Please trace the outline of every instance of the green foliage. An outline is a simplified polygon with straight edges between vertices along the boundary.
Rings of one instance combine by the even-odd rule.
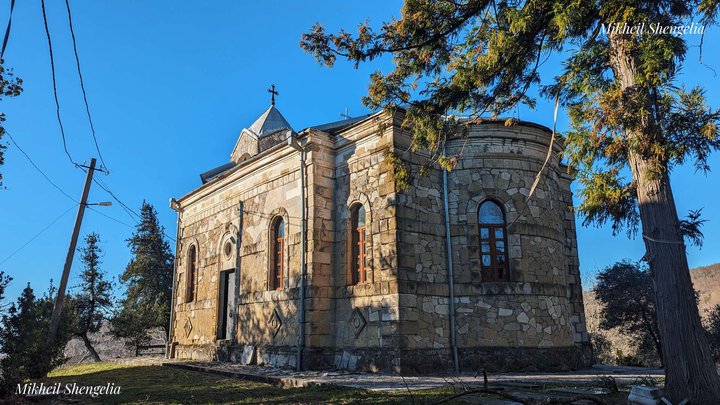
[[[16,303],[12,304],[7,312],[2,315],[2,323],[3,327],[0,331],[0,352],[8,355],[0,361],[0,397],[12,393],[16,384],[29,379],[43,378],[52,368],[64,363],[63,350],[72,335],[75,326],[68,310],[63,311],[55,345],[51,348],[47,347],[47,335],[54,302],[53,297],[55,292],[52,286],[44,296],[38,299],[29,284],[21,293]],[[44,357],[48,353],[50,357],[49,369],[45,367]]]
[[[403,163],[398,154],[389,149],[385,151],[385,163],[391,168],[396,187],[399,190],[407,190],[412,180],[408,167]]]
[[[621,363],[635,362],[642,358],[651,363],[656,359],[662,364],[662,358],[655,306],[655,297],[652,278],[649,271],[638,264],[625,261],[616,263],[604,269],[598,273],[597,282],[593,290],[601,308],[599,326],[603,329],[619,328],[624,334],[634,337],[635,348],[637,352],[632,361],[626,359]]]
[[[74,295],[74,308],[78,317],[78,334],[85,334],[98,331],[103,321],[107,316],[113,305],[112,298],[112,284],[105,280],[105,272],[99,268],[101,261],[102,250],[98,245],[100,236],[94,232],[85,237],[85,246],[80,249],[81,258],[84,268],[80,276],[82,282],[78,287],[79,292]]]
[[[128,241],[133,257],[120,278],[121,282],[127,285],[126,295],[121,304],[121,308],[112,321],[112,330],[116,336],[130,339],[130,343],[145,342],[148,338],[147,333],[150,328],[161,327],[169,334],[170,307],[171,303],[173,270],[174,257],[167,242],[163,237],[163,228],[159,225],[156,212],[150,204],[143,202],[141,210],[141,219],[134,234]]]
[[[676,87],[675,78],[683,62],[687,47],[682,36],[648,33],[624,37],[612,44],[606,30],[610,23],[678,25],[699,19],[708,24],[715,24],[718,13],[718,0],[669,2],[635,1],[602,2],[581,0],[502,1],[476,0],[453,1],[405,0],[400,19],[387,21],[376,29],[367,21],[359,25],[356,35],[343,30],[329,35],[319,23],[302,36],[301,47],[324,65],[333,66],[339,56],[357,64],[391,53],[396,67],[388,73],[377,72],[372,75],[368,95],[362,100],[370,108],[391,108],[402,105],[407,111],[404,123],[412,132],[413,147],[436,152],[445,138],[443,121],[447,115],[467,115],[470,122],[488,112],[494,116],[510,110],[520,102],[534,107],[535,101],[526,94],[531,85],[539,88],[543,97],[558,98],[570,114],[571,128],[566,135],[564,157],[582,185],[582,199],[578,210],[588,223],[611,223],[615,232],[625,229],[633,235],[639,223],[635,180],[624,180],[630,153],[636,153],[651,163],[650,170],[641,175],[658,178],[678,164],[690,160],[698,169],[707,170],[709,153],[720,148],[720,111],[709,107],[701,88],[688,90]],[[633,55],[637,69],[631,91],[626,91],[612,65],[612,55],[620,51]],[[541,81],[539,68],[552,52],[563,58],[561,75]],[[643,137],[631,139],[627,133],[642,129]]]
[[[3,65],[4,61],[0,59],[0,101],[2,101],[3,97],[17,97],[22,91],[22,79],[15,77],[14,76],[11,70],[7,70]],[[5,113],[0,113],[0,141],[5,133],[5,128],[1,125],[6,119]],[[6,146],[1,142],[0,143],[0,166],[4,165],[4,153]],[[2,186],[2,173],[0,173],[0,186]]]

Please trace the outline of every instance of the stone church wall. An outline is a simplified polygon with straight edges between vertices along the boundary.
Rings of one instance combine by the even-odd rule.
[[[557,159],[553,158],[527,207],[525,202],[536,174],[540,170],[549,142],[549,134],[538,128],[485,124],[471,127],[468,139],[459,139],[449,142],[447,154],[463,154],[457,167],[448,173],[449,207],[455,288],[456,336],[461,368],[499,370],[524,368],[559,369],[588,365],[587,342],[581,308],[573,289],[579,289],[579,276],[571,208],[572,200],[567,179],[563,178]],[[399,288],[401,303],[402,364],[404,370],[452,368],[447,277],[447,263],[441,170],[432,170],[428,176],[417,176],[409,190],[398,196],[399,256]],[[480,264],[478,214],[479,204],[486,199],[492,199],[502,204],[507,215],[509,255],[511,278],[505,282],[488,282],[481,279]],[[426,158],[416,154],[405,158],[415,174]],[[401,132],[396,150],[404,150],[403,143],[408,141],[408,134]]]
[[[307,281],[303,368],[337,368],[410,373],[452,370],[442,170],[435,169],[421,177],[418,170],[428,157],[408,151],[410,136],[401,126],[402,114],[381,113],[334,134],[308,129],[299,134],[300,142],[307,146]],[[455,290],[456,334],[461,370],[567,369],[589,365],[589,345],[584,320],[570,179],[555,156],[551,159],[528,206],[525,201],[545,157],[550,139],[547,130],[530,124],[508,127],[493,122],[470,126],[468,137],[449,140],[447,154],[462,154],[457,167],[448,174],[448,198]],[[173,326],[173,354],[178,358],[215,359],[295,367],[299,327],[302,215],[300,154],[282,141],[182,199]],[[488,197],[501,204],[507,216],[510,280],[492,283],[481,278],[478,207]],[[217,339],[221,273],[236,267],[240,201],[244,203],[237,310],[236,341]],[[366,209],[367,283],[350,284],[349,263],[350,207],[361,203]],[[286,228],[286,276],[283,290],[268,290],[272,219],[282,215]],[[397,191],[391,170],[383,155],[392,146],[414,174],[408,191]],[[197,295],[193,302],[185,303],[185,287],[189,246],[199,246]]]
[[[340,368],[358,368],[371,370],[390,369],[395,364],[399,345],[398,334],[400,322],[398,309],[399,299],[397,288],[396,209],[396,195],[391,170],[384,162],[384,153],[393,141],[390,115],[383,115],[335,136],[337,150],[334,161],[335,192],[333,205],[335,209],[335,242],[333,247],[334,269],[332,280],[334,313],[332,317],[334,337],[333,342],[335,356],[333,364]],[[366,222],[367,282],[362,284],[351,285],[349,246],[351,219],[351,207],[361,203],[366,209]]]
[[[227,357],[231,359],[239,358],[243,345],[255,346],[258,361],[283,366],[294,366],[298,326],[297,312],[300,271],[300,195],[299,158],[297,153],[286,151],[283,156],[251,162],[249,167],[230,174],[236,179],[195,202],[190,202],[181,213],[181,236],[176,279],[175,326],[174,339],[177,343],[175,351],[177,357],[206,359]],[[244,202],[242,245],[240,256],[241,269],[236,333],[239,347],[225,347],[226,352],[215,350],[219,312],[218,304],[220,272],[235,269],[236,249],[234,242],[238,227],[240,201]],[[285,222],[286,246],[286,262],[285,289],[276,291],[268,289],[270,260],[269,255],[271,220],[277,216],[282,216]],[[192,244],[198,245],[198,270],[196,300],[185,304],[185,287],[188,264],[187,251]],[[232,245],[231,254],[226,256],[223,247],[228,240]],[[221,348],[230,343],[220,341]]]

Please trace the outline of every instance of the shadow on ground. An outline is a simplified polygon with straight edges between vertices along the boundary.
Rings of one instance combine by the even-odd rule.
[[[100,396],[93,398],[87,396],[56,396],[39,402],[54,403],[203,403],[223,404],[292,403],[325,403],[348,404],[370,403],[395,404],[416,402],[416,404],[433,403],[452,395],[452,391],[448,389],[421,391],[413,392],[412,399],[408,392],[400,393],[375,393],[354,389],[329,386],[283,389],[270,385],[192,371],[176,369],[155,365],[137,366],[107,363],[101,363],[56,370],[44,382],[48,384],[60,383],[65,384],[76,383],[83,386],[105,386],[110,383],[120,387],[120,394]]]

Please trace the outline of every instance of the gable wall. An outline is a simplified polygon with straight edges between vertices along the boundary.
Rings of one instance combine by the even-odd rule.
[[[228,260],[223,257],[220,244],[229,233],[235,233],[238,225],[240,200],[244,203],[241,252],[240,288],[237,329],[237,343],[273,347],[273,361],[280,365],[293,365],[295,357],[293,353],[297,338],[297,313],[300,270],[300,186],[299,153],[283,148],[270,159],[253,162],[254,168],[249,168],[244,175],[237,172],[219,181],[222,187],[211,185],[203,196],[195,197],[182,208],[180,249],[177,256],[179,260],[176,277],[175,340],[181,345],[188,346],[189,355],[183,353],[178,357],[211,357],[216,340],[216,327],[218,319],[219,272],[234,268],[235,254]],[[271,220],[278,215],[284,217],[286,238],[285,259],[285,290],[269,291]],[[192,242],[199,246],[199,262],[196,301],[186,304],[184,298],[187,267],[186,252]],[[184,328],[187,318],[194,325],[191,334],[186,334]],[[258,357],[270,361],[270,353],[265,353],[259,348]],[[276,311],[281,325],[276,328],[277,322]]]

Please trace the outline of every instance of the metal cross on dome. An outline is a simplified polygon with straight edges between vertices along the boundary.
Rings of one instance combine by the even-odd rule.
[[[275,89],[275,85],[273,84],[270,86],[272,87],[266,90],[270,93],[271,93],[271,104],[274,105],[275,105],[275,96],[280,94]]]

